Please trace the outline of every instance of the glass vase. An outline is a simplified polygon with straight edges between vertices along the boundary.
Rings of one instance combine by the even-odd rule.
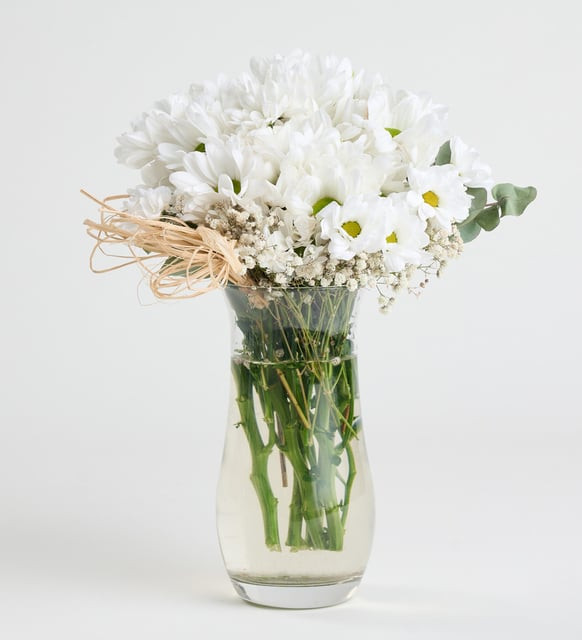
[[[358,294],[344,287],[267,289],[227,286],[226,295],[232,314],[232,383],[230,407],[217,499],[217,528],[224,563],[237,593],[245,600],[261,605],[288,608],[312,608],[334,605],[349,598],[360,583],[371,549],[374,515],[373,491],[360,415],[357,366],[353,329]]]

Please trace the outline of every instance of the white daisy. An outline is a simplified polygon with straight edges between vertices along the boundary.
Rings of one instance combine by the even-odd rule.
[[[411,196],[410,192],[392,194],[384,199],[384,238],[385,242],[384,253],[386,267],[388,272],[399,272],[405,269],[407,265],[420,265],[429,259],[427,252],[423,250],[428,244],[430,239],[426,232],[426,222],[419,218],[415,204],[415,198]]]
[[[449,232],[452,230],[452,223],[462,221],[468,216],[472,198],[467,194],[462,180],[456,168],[450,164],[440,166],[432,166],[426,169],[416,169],[411,167],[408,172],[408,179],[411,191],[416,195],[416,200],[420,217],[424,220],[431,218],[435,220],[441,228]]]
[[[150,188],[143,186],[133,189],[128,189],[129,198],[125,203],[125,210],[129,213],[136,216],[151,219],[155,219],[159,218],[163,211],[167,209],[172,199],[172,193],[171,189],[165,186],[154,188]]]
[[[444,120],[433,114],[429,114],[419,120],[414,126],[404,130],[395,137],[407,160],[411,164],[416,167],[425,168],[433,165],[439,150],[449,137]]]
[[[433,164],[440,147],[447,140],[446,123],[446,109],[441,105],[436,104],[428,96],[418,96],[406,91],[393,92],[386,85],[376,85],[366,100],[366,109],[360,113],[354,112],[351,117],[351,125],[343,125],[339,127],[344,138],[366,141],[365,150],[375,158],[375,163],[384,167],[384,178],[381,190],[384,194],[404,190],[407,170],[410,164],[421,167],[427,167]]]
[[[383,245],[383,225],[381,224],[382,210],[381,198],[373,195],[355,195],[348,198],[342,206],[334,201],[325,206],[317,215],[321,228],[321,238],[329,241],[329,252],[332,257],[343,260],[349,260],[359,253],[379,251]]]
[[[157,154],[157,147],[163,136],[161,129],[157,120],[153,115],[144,114],[141,118],[133,122],[131,131],[123,134],[117,138],[119,144],[114,153],[119,162],[131,168],[140,169],[155,159]]]
[[[333,136],[318,143],[301,148],[291,145],[288,158],[282,161],[277,185],[285,206],[297,213],[315,214],[332,200],[342,203],[351,195],[366,193],[379,193],[384,178],[383,166],[375,163],[373,157],[363,152],[363,143],[344,142],[340,144],[337,137]]]
[[[167,186],[171,186],[169,180],[169,171],[163,162],[158,159],[154,159],[147,164],[139,171],[144,185],[150,187]]]
[[[383,125],[389,127],[391,131],[392,135],[396,136],[400,133],[415,127],[425,118],[429,118],[444,124],[447,117],[447,108],[443,105],[434,102],[431,97],[425,94],[415,94],[411,92],[403,90],[393,91],[389,89],[388,122]]]
[[[252,150],[241,143],[239,138],[233,136],[225,140],[211,139],[205,145],[204,150],[196,151],[184,155],[183,160],[185,171],[178,171],[170,174],[170,182],[182,193],[191,196],[190,206],[193,210],[202,203],[214,201],[213,194],[229,198],[235,203],[240,202],[245,198],[259,198],[265,193],[269,169]]]
[[[215,118],[211,116],[203,105],[192,103],[187,105],[181,118],[173,119],[167,126],[169,136],[171,140],[158,144],[157,151],[159,160],[170,170],[182,169],[183,165],[183,157],[186,153],[204,150],[206,141],[210,138],[217,138],[221,132],[219,124]]]
[[[321,58],[299,51],[295,51],[288,55],[262,59],[256,58],[251,61],[251,73],[242,75],[237,84],[237,88],[240,95],[241,109],[239,116],[257,114],[266,123],[274,125],[278,122],[290,119],[307,117],[319,110],[327,110],[333,117],[352,96],[353,71],[349,60],[330,56]]]
[[[232,79],[222,76],[213,82],[190,86],[189,90],[158,103],[119,138],[118,160],[141,171],[142,185],[130,191],[126,210],[155,219],[168,207],[183,219],[205,225],[216,212],[241,213],[240,219],[224,217],[222,232],[237,239],[249,269],[257,265],[278,284],[300,280],[335,282],[333,259],[349,260],[359,254],[368,254],[372,262],[357,258],[357,280],[362,286],[387,268],[394,276],[408,266],[424,263],[428,241],[426,222],[430,217],[447,237],[453,226],[467,217],[471,201],[466,188],[491,186],[490,171],[474,149],[446,132],[446,109],[426,96],[390,89],[379,76],[353,69],[349,60],[294,51],[291,55],[252,60],[250,71]],[[439,149],[449,139],[451,147],[451,164],[444,166],[433,166]],[[256,219],[248,213],[256,210],[262,214]]]
[[[491,177],[491,168],[481,160],[480,156],[477,150],[467,145],[458,137],[454,137],[450,139],[451,157],[451,163],[455,166],[465,185],[472,187],[490,188],[493,184]]]
[[[131,132],[124,134],[118,138],[119,145],[114,152],[120,162],[134,168],[141,169],[143,182],[149,186],[168,184],[168,176],[174,169],[182,167],[181,159],[183,154],[198,148],[205,136],[217,133],[218,129],[215,121],[206,114],[199,114],[196,119],[196,108],[191,104],[188,95],[176,94],[165,100],[158,102],[153,110],[134,123]]]

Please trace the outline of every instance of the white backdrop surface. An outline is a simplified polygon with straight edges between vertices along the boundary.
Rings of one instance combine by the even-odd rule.
[[[581,25],[577,4],[564,0],[548,3],[451,1],[224,3],[123,1],[94,3],[57,0],[4,3],[0,23],[3,252],[0,413],[0,636],[9,640],[70,639],[295,638],[485,638],[578,640],[582,635],[582,470],[580,239],[582,235],[580,91]],[[378,502],[375,546],[361,591],[351,602],[330,610],[291,612],[258,609],[238,601],[223,571],[214,528],[214,497],[226,420],[229,327],[224,302],[218,293],[190,302],[141,306],[136,295],[137,270],[95,277],[86,266],[91,244],[80,223],[96,210],[77,193],[81,186],[100,196],[131,187],[139,177],[114,163],[114,137],[154,101],[195,82],[242,70],[251,56],[290,52],[294,47],[349,56],[356,66],[377,70],[394,86],[426,91],[451,107],[451,129],[479,149],[499,180],[538,186],[539,199],[521,219],[508,219],[491,235],[484,234],[419,298],[402,298],[388,318],[377,313],[373,295],[363,301],[359,325],[363,412]]]

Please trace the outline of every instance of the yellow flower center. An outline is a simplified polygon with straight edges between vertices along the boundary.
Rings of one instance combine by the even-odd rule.
[[[355,239],[361,232],[361,227],[359,223],[355,221],[347,221],[341,225],[343,230],[350,236]]]
[[[439,203],[439,197],[432,191],[426,191],[422,196],[424,201],[429,205],[433,207],[438,207]]]
[[[386,243],[396,243],[399,241],[395,232],[392,232],[391,234],[386,237]]]

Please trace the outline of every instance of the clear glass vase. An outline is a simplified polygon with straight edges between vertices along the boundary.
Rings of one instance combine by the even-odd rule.
[[[315,287],[272,290],[227,286],[226,293],[233,319],[232,380],[231,401],[217,499],[217,527],[224,563],[237,593],[245,600],[262,605],[288,608],[311,608],[334,605],[350,597],[361,580],[371,548],[374,516],[373,492],[360,416],[357,365],[353,334],[354,312],[359,294],[342,287]]]

